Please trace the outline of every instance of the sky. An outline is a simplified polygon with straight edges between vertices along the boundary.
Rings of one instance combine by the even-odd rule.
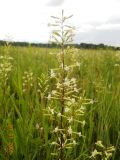
[[[23,41],[32,42],[47,43],[49,39],[51,31],[49,27],[48,28],[48,23],[51,22],[51,16],[61,16],[61,10],[64,9],[66,17],[72,14],[74,15],[70,20],[70,24],[76,27],[74,43],[93,43],[97,44],[102,43],[109,45],[120,46],[120,0],[0,0],[0,39],[3,40],[10,39],[14,41]]]

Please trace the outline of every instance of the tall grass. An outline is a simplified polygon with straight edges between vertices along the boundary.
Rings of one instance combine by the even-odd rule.
[[[50,69],[59,67],[55,56],[48,53],[55,53],[59,50],[54,49],[29,47],[17,47],[8,46],[4,47],[0,47],[0,54],[1,58],[0,63],[0,69],[5,62],[2,61],[2,56],[12,57],[14,59],[9,61],[12,66],[11,70],[7,74],[7,81],[2,77],[0,71],[0,160],[6,160],[10,159],[15,160],[51,160],[58,159],[50,155],[53,152],[53,147],[50,145],[54,139],[53,133],[49,131],[53,127],[51,123],[51,118],[45,120],[42,108],[47,108],[49,102],[46,98],[54,87],[54,80],[49,80]],[[75,146],[72,151],[65,151],[65,160],[71,159],[82,160],[86,160],[90,159],[91,153],[94,150],[96,141],[100,139],[106,147],[113,145],[115,146],[115,152],[113,153],[112,160],[119,160],[120,158],[120,112],[120,51],[104,50],[78,50],[75,56],[80,63],[80,68],[75,68],[75,69],[72,75],[78,79],[77,83],[80,89],[79,97],[86,97],[92,102],[86,106],[85,117],[86,124],[82,132],[86,139],[77,139],[78,145]],[[67,63],[71,64],[71,59],[70,55],[67,55]],[[54,102],[54,107],[56,107],[60,104]],[[54,153],[58,153],[57,149],[54,148]],[[74,128],[79,131],[79,128]],[[79,102],[80,106],[81,102]]]

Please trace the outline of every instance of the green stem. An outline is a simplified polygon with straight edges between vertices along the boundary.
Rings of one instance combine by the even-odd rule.
[[[62,71],[62,89],[61,104],[61,115],[63,115],[64,113],[64,102],[65,92],[64,83],[65,79],[64,64],[64,43],[63,30],[64,30],[63,25],[64,20],[63,13],[63,9],[62,11],[62,19],[61,26],[62,40],[61,47],[62,55],[61,59],[62,57],[62,68],[63,66]],[[61,142],[60,147],[61,145],[60,155],[60,159],[63,160],[64,160],[64,156],[63,145],[63,135],[61,132]],[[61,125],[61,129],[63,129],[63,117],[61,116],[61,122],[60,120]]]

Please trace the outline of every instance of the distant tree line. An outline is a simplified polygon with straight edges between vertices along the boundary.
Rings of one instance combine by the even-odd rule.
[[[81,43],[79,44],[75,44],[73,45],[77,48],[86,49],[109,49],[116,50],[120,50],[120,47],[111,46],[109,45],[105,45],[101,43],[99,44],[85,43]]]
[[[79,49],[109,49],[116,50],[120,50],[120,47],[111,46],[102,44],[103,43],[99,44],[85,43],[81,43],[79,44],[69,44],[69,46],[71,46],[75,47]],[[16,42],[12,41],[11,43],[10,41],[11,46],[20,46],[22,47],[31,46],[45,48],[52,48],[59,47],[57,44],[53,43],[50,44],[46,43],[35,43],[21,42]],[[5,46],[7,44],[6,41],[0,40],[0,46]],[[66,46],[68,46],[67,44]]]

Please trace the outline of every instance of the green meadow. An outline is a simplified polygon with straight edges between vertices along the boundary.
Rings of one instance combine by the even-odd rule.
[[[59,123],[59,119],[61,115],[53,117],[46,112],[50,109],[51,115],[55,114],[52,109],[56,108],[61,105],[57,101],[53,102],[50,101],[50,93],[54,88],[55,80],[50,78],[50,74],[51,70],[59,67],[58,61],[54,53],[57,53],[59,49],[54,49],[34,47],[16,47],[8,45],[9,46],[0,47],[0,160],[58,160],[59,147],[55,146],[56,145],[54,132],[59,137],[58,129]],[[62,159],[67,160],[91,160],[89,159],[105,160],[109,159],[114,160],[120,160],[120,51],[104,50],[83,50],[79,49],[75,54],[79,67],[74,69],[71,75],[77,79],[77,83],[78,91],[76,96],[80,98],[77,104],[77,109],[82,107],[84,114],[81,120],[84,124],[82,128],[78,123],[71,122],[69,118],[68,121],[72,123],[69,128],[69,133],[67,137],[68,140],[72,134],[71,125],[75,133],[79,133],[79,137],[73,139],[73,145],[64,149]],[[73,59],[69,53],[66,57],[66,63],[70,65]],[[111,146],[114,146],[115,150],[111,154],[112,148],[109,152]],[[63,122],[64,126],[68,126],[65,120]],[[76,106],[74,100],[72,106]],[[97,155],[94,156],[95,151],[97,151]],[[53,108],[49,109],[49,104]],[[60,135],[62,135],[62,131],[60,131]],[[100,143],[96,146],[96,142]],[[73,113],[74,113],[76,109],[75,107]]]

